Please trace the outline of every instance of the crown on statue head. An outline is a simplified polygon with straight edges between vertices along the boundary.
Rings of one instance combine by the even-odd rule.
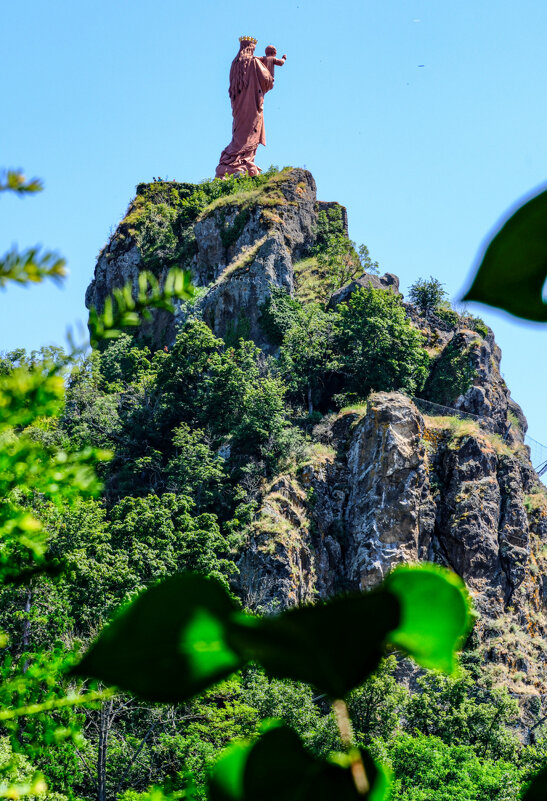
[[[257,44],[257,39],[253,37],[249,36],[243,36],[239,37],[239,42],[251,42],[255,44]]]

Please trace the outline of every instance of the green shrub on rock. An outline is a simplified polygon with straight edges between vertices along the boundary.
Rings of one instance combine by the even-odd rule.
[[[457,334],[443,350],[433,366],[424,388],[424,398],[439,404],[448,406],[467,391],[471,386],[476,375],[476,371],[472,363],[471,354],[475,346],[474,342],[469,343]]]
[[[431,312],[437,312],[438,308],[447,300],[447,294],[443,287],[442,283],[436,278],[431,277],[428,279],[419,279],[410,287],[409,296],[411,302],[415,304],[426,318]]]
[[[461,322],[460,317],[456,311],[454,311],[448,303],[443,303],[435,309],[435,316],[452,328],[457,328]]]
[[[407,319],[401,297],[389,291],[370,288],[358,289],[347,302],[338,306],[339,320],[335,339],[342,372],[347,380],[346,389],[364,398],[372,391],[391,391],[400,390],[413,394],[422,387],[427,375],[429,358],[423,346],[424,337]]]

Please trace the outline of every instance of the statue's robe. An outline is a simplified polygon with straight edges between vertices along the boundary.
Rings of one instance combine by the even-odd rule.
[[[259,58],[253,56],[247,70],[246,75],[245,85],[231,97],[233,119],[232,136],[232,142],[222,151],[219,164],[216,169],[216,177],[222,177],[227,174],[247,172],[251,175],[257,175],[261,170],[253,163],[258,145],[266,143],[263,110],[264,96],[266,92],[272,89],[274,80],[271,74]]]

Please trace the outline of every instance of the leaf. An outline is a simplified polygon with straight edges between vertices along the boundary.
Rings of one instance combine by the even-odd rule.
[[[544,191],[518,208],[489,242],[471,286],[463,300],[477,301],[500,308],[518,317],[541,322],[547,321],[547,306],[542,299],[542,291],[547,275],[547,191]]]
[[[381,591],[343,596],[324,604],[293,609],[273,618],[255,617],[239,612],[221,585],[213,580],[190,574],[179,574],[146,591],[124,612],[105,629],[77,668],[79,674],[92,676],[134,692],[150,700],[183,701],[252,660],[257,661],[272,675],[311,683],[333,697],[341,697],[363,681],[375,669],[381,658],[386,636],[399,622],[399,603],[392,594]]]
[[[377,666],[382,656],[386,636],[399,624],[399,602],[393,594],[380,589],[367,593],[356,593],[335,598],[325,603],[290,609],[277,617],[263,618],[240,615],[229,630],[228,637],[234,648],[251,660],[259,662],[270,675],[307,682],[334,698],[340,698],[365,680]]]
[[[222,753],[214,766],[210,781],[210,801],[230,801],[244,798],[244,787],[243,780],[245,767],[253,745],[244,739],[234,743]]]
[[[351,758],[346,754],[335,754],[328,760],[315,758],[306,752],[296,734],[286,726],[270,723],[267,731],[254,743],[236,743],[228,749],[213,768],[209,785],[210,801],[310,801],[382,801],[387,797],[389,781],[382,767],[374,763],[366,752],[361,751],[371,789],[367,794],[358,793],[354,783],[351,768]]]
[[[387,578],[382,586],[370,592],[349,594],[324,603],[291,609],[275,617],[260,618],[241,613],[219,582],[192,574],[179,574],[147,590],[103,631],[76,669],[78,674],[93,676],[154,701],[184,701],[252,660],[260,663],[270,675],[309,683],[334,698],[341,698],[364,681],[377,666],[387,643],[401,647],[422,665],[451,672],[454,666],[454,649],[460,645],[469,628],[470,618],[463,582],[451,572],[431,565],[399,568]]]
[[[472,623],[469,600],[463,581],[452,571],[430,564],[416,566],[401,566],[388,575],[384,582],[385,588],[399,599],[401,607],[401,622],[388,638],[389,642],[404,649],[414,660],[424,667],[437,669],[451,674],[455,667],[455,650],[461,648]]]
[[[547,797],[547,767],[544,767],[532,780],[523,796],[523,801],[544,801]]]
[[[30,796],[42,796],[47,793],[48,787],[43,777],[40,773],[36,772],[29,781],[23,783],[7,784],[0,785],[0,798],[10,799],[15,801]]]
[[[17,427],[22,428],[33,423],[38,417],[53,417],[58,414],[62,407],[64,396],[64,382],[62,376],[57,374],[55,367],[45,371],[38,368],[29,370],[24,367],[19,367],[12,370],[8,375],[0,376],[0,429]]]
[[[117,685],[152,701],[177,702],[189,698],[238,669],[243,662],[225,640],[225,627],[237,606],[218,582],[196,574],[186,573],[173,576],[145,591],[103,631],[73,671],[78,675],[96,677],[109,684]]]

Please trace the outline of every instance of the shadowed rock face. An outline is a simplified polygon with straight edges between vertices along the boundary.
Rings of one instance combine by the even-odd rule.
[[[106,298],[113,290],[131,282],[133,286],[137,287],[139,274],[144,268],[140,253],[135,243],[123,244],[113,238],[100,254],[95,269],[93,279],[87,288],[85,296],[85,303],[87,308],[95,307],[102,310]]]
[[[314,227],[317,221],[315,183],[310,173],[304,170],[294,169],[288,179],[278,185],[284,199],[272,209],[258,205],[249,212],[248,220],[236,242],[228,249],[223,248],[220,233],[226,225],[231,226],[239,210],[224,207],[211,213],[205,221],[197,223],[195,230],[198,252],[191,270],[201,285],[211,274],[211,264],[215,280],[198,306],[204,318],[217,336],[225,336],[231,332],[241,332],[267,350],[269,345],[260,327],[260,308],[270,295],[272,286],[284,288],[292,295],[294,288],[293,262],[305,254],[314,241]]]

